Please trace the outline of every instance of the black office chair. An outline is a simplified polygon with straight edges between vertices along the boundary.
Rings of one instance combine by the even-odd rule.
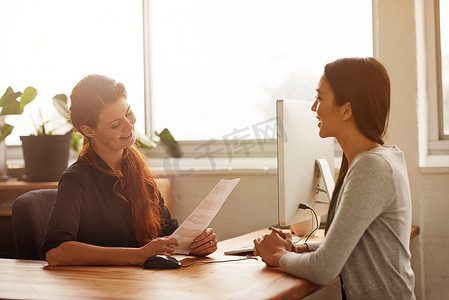
[[[12,218],[13,228],[17,252],[17,258],[22,259],[43,260],[40,249],[43,242],[48,220],[56,198],[57,189],[42,189],[38,190],[30,191],[16,198],[12,207]]]

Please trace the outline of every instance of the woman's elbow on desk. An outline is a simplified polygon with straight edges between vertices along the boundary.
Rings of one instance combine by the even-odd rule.
[[[329,284],[335,280],[339,275],[339,273],[329,269],[320,269],[313,271],[313,272],[308,279],[309,280],[316,284],[321,286],[325,286]]]
[[[79,256],[82,251],[79,246],[77,242],[73,241],[66,241],[55,247],[49,250],[45,255],[45,259],[50,266],[74,265],[80,265],[86,263],[81,262]]]
[[[296,253],[287,253],[281,258],[280,262],[280,266],[283,270],[292,275],[309,280],[318,285],[324,286],[332,282],[339,275],[339,271],[331,265],[320,262],[306,257],[311,255],[308,253],[304,253],[300,254]]]
[[[338,274],[329,276],[322,274],[324,276],[318,276],[315,278],[310,280],[313,282],[318,285],[323,286],[325,286],[331,283],[339,276]]]
[[[58,249],[57,249],[59,246],[50,250],[46,253],[44,258],[50,266],[56,266],[61,265],[58,258]]]

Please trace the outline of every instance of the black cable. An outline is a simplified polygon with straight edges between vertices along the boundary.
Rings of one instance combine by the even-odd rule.
[[[295,245],[300,243],[305,237],[307,237],[313,233],[314,229],[313,226],[307,233],[300,237],[299,238],[296,242],[294,242]],[[311,210],[310,214],[311,212],[311,216],[313,219],[313,214]],[[309,208],[305,208],[303,209],[307,209]]]
[[[258,260],[258,259],[259,258],[247,255],[243,258],[233,259],[225,260],[221,260],[203,261],[197,261],[187,265],[181,265],[181,267],[189,267],[196,264],[200,264],[217,263],[229,262],[238,261],[247,260],[251,259]]]
[[[311,235],[317,230],[318,230],[319,227],[317,215],[314,209],[312,208],[308,205],[304,203],[300,203],[299,206],[300,209],[308,209],[312,212],[314,217],[315,217],[316,224],[315,228],[312,228],[311,232],[310,232],[306,235],[306,239],[305,239],[304,243],[306,243]],[[302,240],[302,238],[297,242],[297,243]],[[313,224],[313,221],[312,222]]]
[[[315,228],[311,231],[311,233],[307,235],[306,240],[303,242],[305,243],[307,242],[309,238],[314,232],[318,230],[319,227],[317,215],[315,211],[310,206],[309,208],[312,212],[313,213],[315,218],[316,224]]]

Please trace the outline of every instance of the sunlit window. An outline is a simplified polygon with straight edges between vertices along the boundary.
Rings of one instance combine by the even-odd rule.
[[[19,135],[27,135],[33,133],[32,119],[37,119],[38,106],[42,109],[45,119],[53,120],[48,125],[50,130],[55,129],[55,133],[66,128],[61,128],[65,121],[60,119],[53,108],[52,97],[60,93],[70,94],[76,83],[85,76],[91,74],[104,74],[124,83],[128,92],[128,100],[137,114],[138,121],[137,127],[144,130],[143,26],[142,1],[138,0],[15,0],[9,1],[0,1],[0,38],[1,42],[0,53],[0,91],[2,95],[9,85],[16,91],[22,91],[28,86],[34,86],[38,91],[38,95],[21,117],[8,117],[8,122],[16,125],[13,134],[7,138],[7,145],[20,144]]]
[[[449,139],[449,1],[440,1],[439,5],[440,7],[439,11],[440,13],[440,34],[441,56],[441,65],[442,97],[442,112],[443,134]]]
[[[346,0],[342,1],[324,0],[308,1],[286,0],[282,1],[266,0],[146,0],[149,6],[147,35],[149,75],[145,83],[150,90],[147,109],[152,130],[160,131],[167,126],[178,140],[246,139],[259,138],[261,133],[255,130],[258,125],[271,124],[274,120],[275,100],[283,98],[314,99],[316,86],[325,64],[337,58],[351,56],[372,56],[372,5],[370,0]],[[128,99],[138,117],[137,127],[143,131],[145,121],[142,0],[79,0],[75,1],[47,0],[0,1],[0,26],[9,30],[1,30],[0,65],[0,93],[10,86],[22,92],[30,84],[40,92],[34,104],[28,107],[22,116],[7,119],[16,127],[13,134],[7,140],[7,144],[20,144],[18,136],[33,133],[31,119],[37,110],[36,105],[43,107],[48,118],[53,119],[51,99],[57,93],[69,94],[76,83],[87,74],[98,73],[108,75],[124,83],[128,92]],[[61,119],[52,126],[60,127]]]
[[[319,0],[309,1],[287,0],[280,1],[268,0],[151,0],[149,12],[149,53],[150,59],[152,124],[156,132],[168,127],[178,140],[220,140],[261,138],[256,128],[274,122],[276,99],[314,99],[316,86],[326,63],[341,57],[373,55],[372,14],[372,3],[368,0]]]

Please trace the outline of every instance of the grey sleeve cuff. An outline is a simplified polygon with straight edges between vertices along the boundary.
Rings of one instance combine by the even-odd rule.
[[[309,251],[315,251],[319,248],[322,243],[323,242],[307,242],[305,243],[308,247]]]

